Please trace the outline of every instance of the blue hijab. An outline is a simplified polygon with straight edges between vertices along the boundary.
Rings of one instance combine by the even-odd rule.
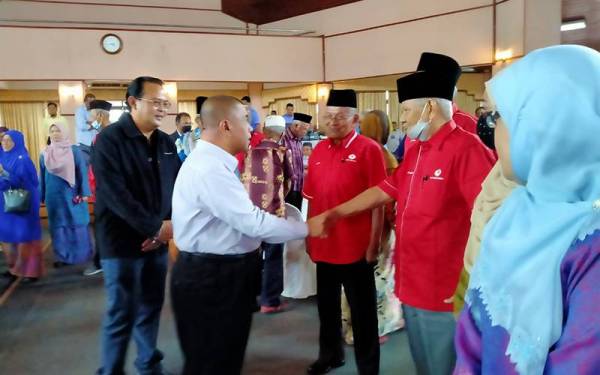
[[[14,170],[17,160],[24,158],[29,158],[28,152],[25,146],[23,133],[15,130],[10,130],[4,134],[9,135],[15,145],[10,151],[6,152],[0,152],[0,164],[10,173]]]
[[[473,290],[478,290],[493,325],[499,325],[508,331],[510,339],[506,353],[521,374],[542,374],[549,350],[562,334],[563,312],[560,266],[565,254],[575,241],[582,240],[600,227],[600,106],[600,53],[586,47],[565,45],[546,48],[534,51],[501,72],[488,83],[487,89],[509,131],[512,168],[521,185],[514,190],[487,225],[483,234],[480,256],[473,270],[466,301],[471,303]]]

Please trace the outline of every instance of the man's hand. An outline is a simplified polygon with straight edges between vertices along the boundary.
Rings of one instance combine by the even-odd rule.
[[[0,174],[3,174],[4,173],[4,169],[1,163],[0,166]]]
[[[372,263],[377,262],[377,260],[380,250],[380,244],[374,244],[372,245],[370,244],[366,252],[366,254],[365,258],[367,262],[368,263]]]
[[[156,237],[146,239],[142,244],[142,251],[146,252],[154,250],[167,243],[173,236],[172,229],[172,225],[171,221],[163,221],[162,225]]]
[[[158,236],[158,240],[164,243],[166,243],[173,238],[173,233],[172,222],[169,220],[165,220],[162,225],[159,231]]]
[[[335,223],[337,216],[332,210],[328,210],[308,220],[309,232],[309,236],[314,237],[318,237],[323,238],[327,237],[328,233],[330,229]]]

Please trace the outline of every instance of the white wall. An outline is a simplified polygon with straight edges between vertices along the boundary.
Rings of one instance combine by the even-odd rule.
[[[291,29],[316,30],[324,35],[328,35],[408,20],[470,8],[492,4],[494,0],[364,0],[344,5],[263,25],[260,26],[265,28],[274,27]]]
[[[452,56],[462,65],[470,65],[491,63],[493,58],[492,48],[493,32],[493,9],[490,7],[454,14],[346,35],[337,36],[325,39],[326,64],[326,76],[328,81],[415,71],[421,52],[426,51],[442,53]]]
[[[525,6],[525,36],[524,47],[527,52],[540,48],[561,43],[561,35],[560,26],[562,22],[562,4],[561,0],[527,0]]]
[[[117,55],[108,55],[100,49],[100,39],[106,32],[94,30],[77,30],[0,28],[0,49],[7,51],[0,59],[0,80],[29,79],[79,80],[90,79],[122,79],[127,80],[140,75],[152,75],[167,80],[230,81],[293,81],[302,82],[320,80],[322,76],[321,38],[299,38],[269,37],[122,31],[117,33],[123,41],[123,50]]]
[[[497,6],[497,19],[496,52],[512,50],[512,56],[520,56],[524,54],[524,41],[525,19],[524,9],[525,5],[525,0],[511,0]]]
[[[226,31],[244,33],[246,23],[218,11],[200,10],[193,9],[213,9],[220,10],[220,0],[190,0],[186,1],[176,0],[165,1],[127,0],[101,1],[105,4],[129,4],[145,6],[163,6],[189,8],[191,9],[141,8],[137,7],[52,3],[34,3],[14,1],[0,1],[0,19],[20,19],[44,21],[77,21],[81,22],[66,25],[72,27],[90,27],[89,23],[128,23],[133,24],[128,28],[139,29],[158,29],[154,26],[144,26],[144,24],[168,24],[174,26],[163,29],[175,30],[180,29],[177,25],[224,27],[238,27],[244,30],[230,30]],[[40,22],[36,25],[57,26],[56,24]],[[28,23],[11,23],[15,25],[32,25]],[[123,28],[123,25],[114,25],[115,28]],[[98,1],[83,1],[99,3]],[[193,31],[202,31],[200,28]]]

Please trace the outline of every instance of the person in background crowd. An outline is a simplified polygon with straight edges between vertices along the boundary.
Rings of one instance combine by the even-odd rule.
[[[93,251],[89,227],[90,219],[87,200],[91,195],[88,179],[88,168],[80,150],[70,142],[67,128],[64,124],[58,123],[50,126],[50,134],[51,144],[45,149],[40,157],[41,193],[42,202],[45,202],[47,210],[49,227],[55,258],[54,266],[58,268],[67,265],[86,263],[91,258]]]
[[[249,96],[244,96],[241,100],[243,104],[247,106],[248,110],[249,118],[249,123],[253,131],[257,130],[257,127],[261,124],[260,117],[257,111],[251,104],[251,100]]]
[[[164,89],[162,80],[153,77],[143,76],[135,78],[129,85],[125,97],[129,112],[123,113],[119,120],[103,131],[95,144],[92,162],[97,182],[96,213],[96,244],[101,257],[107,301],[107,307],[102,326],[100,375],[122,374],[129,342],[133,336],[138,349],[135,367],[140,374],[163,374],[162,364],[163,354],[156,348],[160,317],[163,304],[167,269],[167,242],[172,238],[171,213],[172,190],[180,165],[175,146],[168,135],[159,129],[171,105]]]
[[[385,206],[383,228],[381,240],[381,249],[374,268],[377,297],[377,306],[380,343],[385,342],[388,334],[404,327],[400,302],[394,293],[395,276],[395,267],[393,263],[393,258],[395,238],[393,231],[395,219],[395,207],[393,203]],[[393,155],[383,146],[383,142],[388,139],[389,129],[389,120],[385,112],[376,109],[366,114],[360,126],[362,135],[377,142],[381,147],[385,163],[387,176],[391,176],[399,164]],[[342,296],[342,323],[344,339],[349,345],[354,341],[352,329],[351,315],[345,292]]]
[[[239,176],[243,170],[244,172],[245,164],[245,159],[249,150],[256,146],[264,139],[263,128],[262,123],[254,129],[251,128],[251,134],[249,143],[248,150],[239,153],[235,155],[238,161],[238,165],[237,172]],[[245,106],[247,111],[248,111],[248,106]]]
[[[94,138],[92,142],[92,153],[93,155],[94,146],[98,137],[104,129],[106,129],[110,124],[110,111],[113,105],[109,102],[101,100],[95,100],[90,103],[90,119],[95,128],[97,128],[99,132]],[[83,275],[86,276],[92,276],[102,272],[99,251],[95,248],[92,264],[84,270]],[[92,194],[88,201],[88,202],[95,203],[96,189],[96,183],[95,176],[93,172],[93,167],[91,164],[88,169],[88,177],[90,188]]]
[[[487,110],[486,107],[482,106],[479,106],[475,111],[475,116],[478,120]]]
[[[176,115],[175,119],[176,131],[169,135],[169,136],[174,143],[179,139],[183,138],[184,134],[192,130],[192,123],[191,116],[186,112],[181,112]]]
[[[398,162],[402,161],[404,154],[404,150],[406,139],[406,135],[401,127],[397,127],[390,131],[389,136],[385,145],[386,149],[390,151],[397,161]]]
[[[65,124],[67,124],[66,119],[62,116],[58,114],[58,105],[52,101],[47,104],[47,111],[48,115],[43,120],[43,132],[49,132],[50,126],[58,122]]]
[[[292,161],[292,152],[284,146],[280,145],[281,136],[285,130],[285,121],[282,116],[268,116],[265,120],[264,134],[265,138],[256,146],[249,150],[245,163],[245,169],[241,176],[241,180],[249,194],[251,200],[256,206],[273,215],[286,218],[285,199],[292,185],[293,168]],[[287,305],[281,301],[280,296],[283,290],[283,243],[274,244],[263,242],[261,246],[263,257],[262,285],[260,299],[261,313],[275,313],[283,311]]]
[[[25,146],[23,134],[17,131],[9,131],[0,128],[0,139],[1,143],[0,154],[0,243],[5,254],[8,268],[2,275],[10,278],[23,277],[24,282],[36,282],[44,273],[43,255],[41,241],[40,202],[39,185],[37,172]],[[6,212],[6,203],[4,199],[4,193],[12,189],[25,189],[29,194],[29,208],[22,212]]]
[[[181,112],[176,116],[175,121],[177,128],[175,132],[170,135],[171,140],[173,141],[176,146],[178,155],[181,161],[183,162],[191,152],[194,144],[193,137],[191,133],[192,129],[192,123],[191,116],[185,112]]]
[[[76,137],[76,142],[79,147],[85,162],[89,164],[91,152],[91,147],[92,141],[98,132],[98,129],[94,127],[93,121],[89,121],[90,115],[90,103],[96,99],[95,94],[87,93],[84,98],[84,104],[76,109],[75,115]],[[66,122],[62,123],[66,125]]]
[[[47,104],[47,111],[48,115],[43,119],[43,133],[49,134],[49,130],[50,126],[54,124],[59,122],[63,124],[67,124],[68,123],[64,117],[58,114],[58,105],[52,101]],[[46,145],[50,145],[51,141],[49,135],[46,141]]]
[[[288,126],[292,124],[294,119],[294,105],[291,103],[287,103],[286,106],[286,111],[284,115],[283,116],[285,120],[286,124],[286,126]]]
[[[304,142],[302,145],[303,163],[304,173],[306,173],[308,166],[308,162],[313,150],[313,146],[312,143],[308,142]]]
[[[286,201],[301,210],[302,202],[302,190],[304,178],[304,171],[302,147],[302,140],[309,128],[312,116],[301,113],[294,113],[294,119],[290,125],[286,124],[287,129],[286,129],[280,142],[292,152],[292,163],[293,167],[292,184],[291,190],[286,197]]]
[[[186,157],[192,152],[201,136],[203,128],[201,116],[201,111],[202,105],[207,98],[208,97],[203,96],[199,96],[195,98],[196,106],[196,115],[194,121],[196,125],[189,134],[184,134],[183,138],[178,146],[178,151],[183,150]],[[180,158],[181,160],[181,153]]]

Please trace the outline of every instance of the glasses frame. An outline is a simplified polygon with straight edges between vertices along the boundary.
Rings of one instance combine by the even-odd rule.
[[[136,98],[136,99],[144,101],[151,102],[154,108],[154,109],[158,110],[160,109],[167,110],[167,111],[171,108],[172,104],[169,100],[151,99],[143,98],[139,97],[141,98]]]

